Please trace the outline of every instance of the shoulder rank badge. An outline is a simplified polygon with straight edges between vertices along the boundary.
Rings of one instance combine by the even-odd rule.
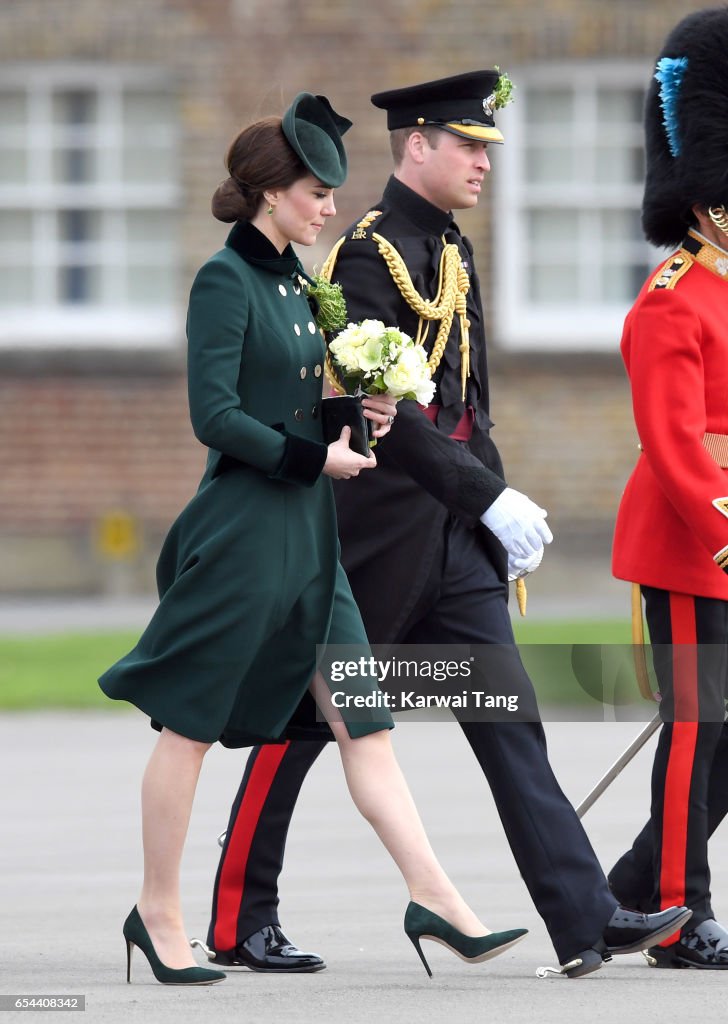
[[[652,280],[649,289],[650,291],[660,289],[673,289],[681,277],[685,274],[692,264],[689,254],[681,252],[674,256],[667,265],[660,269]]]

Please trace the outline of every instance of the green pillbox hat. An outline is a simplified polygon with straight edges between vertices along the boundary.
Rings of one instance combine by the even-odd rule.
[[[282,130],[289,143],[311,174],[327,187],[335,188],[343,184],[347,175],[347,159],[341,137],[351,126],[352,122],[335,111],[326,97],[303,92],[298,94],[282,118]]]

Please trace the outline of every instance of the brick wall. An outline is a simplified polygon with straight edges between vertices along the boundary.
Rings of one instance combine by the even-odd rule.
[[[0,592],[51,591],[93,591],[102,588],[149,590],[153,585],[154,558],[165,531],[185,502],[192,496],[204,466],[205,452],[193,436],[186,410],[186,382],[183,374],[144,376],[20,376],[2,379],[0,390]],[[137,538],[130,556],[120,561],[100,542],[105,522],[120,513],[132,519]]]
[[[223,172],[223,153],[235,130],[255,116],[278,111],[301,89],[325,93],[356,123],[348,138],[351,175],[337,199],[341,228],[379,195],[390,162],[382,115],[367,103],[371,91],[497,63],[504,68],[530,61],[653,56],[670,26],[687,11],[704,5],[674,0],[550,0],[546,5],[527,0],[369,0],[364,8],[358,0],[107,0],[5,0],[0,7],[0,59],[4,61],[134,62],[166,68],[178,85],[182,127],[181,310],[194,270],[224,240],[226,228],[210,218],[209,199]],[[135,360],[129,355],[0,353],[0,593],[51,590],[98,591],[113,584],[148,590],[153,584],[153,560],[164,530],[196,486],[205,456],[188,427],[181,337],[178,352],[169,358]],[[549,507],[554,528],[572,543],[605,547],[621,489],[634,460],[635,443],[626,384],[617,357],[535,359],[498,353],[496,336],[492,361],[493,417],[511,483]],[[133,516],[141,531],[141,546],[123,574],[100,555],[94,539],[101,516],[117,507]],[[476,246],[486,299],[490,288],[490,213],[487,199],[464,223]],[[333,227],[317,250],[306,254],[309,267],[319,263],[336,235]]]
[[[140,519],[157,527],[168,523],[193,490],[204,464],[204,449],[195,441],[186,412],[186,383],[180,375],[148,378],[122,377],[16,379],[0,384],[3,432],[0,436],[0,476],[3,493],[3,527],[10,531],[44,534],[83,528],[111,507],[125,508]]]
[[[604,553],[609,546],[619,498],[637,456],[637,440],[626,377],[618,357],[556,357],[548,364],[542,358],[534,367],[526,356],[518,360],[495,360],[492,418],[495,422],[494,435],[504,460],[508,481],[548,509],[551,528],[559,540],[558,554]]]

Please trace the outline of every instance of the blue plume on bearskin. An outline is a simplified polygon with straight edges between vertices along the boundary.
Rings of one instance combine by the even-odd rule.
[[[691,210],[695,203],[706,207],[728,205],[728,5],[693,12],[681,20],[668,36],[656,63],[656,71],[648,91],[645,111],[646,175],[642,212],[644,234],[655,246],[678,247],[694,220]]]

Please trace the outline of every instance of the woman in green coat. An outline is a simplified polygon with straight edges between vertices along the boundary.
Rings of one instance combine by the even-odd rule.
[[[169,531],[157,567],[160,605],[136,647],[100,677],[106,695],[135,703],[161,732],[145,774],[142,790],[144,877],[141,897],[124,924],[129,981],[133,946],[143,950],[159,982],[174,984],[210,984],[225,978],[221,972],[196,967],[185,935],[179,899],[179,866],[196,784],[204,754],[215,740],[232,747],[285,738],[297,729],[316,727],[311,694],[339,744],[348,785],[358,809],[371,823],[402,872],[414,902],[408,909],[408,933],[419,949],[419,936],[446,927],[449,945],[465,940],[468,959],[483,959],[515,941],[522,932],[490,935],[458,894],[434,856],[391,749],[389,713],[381,708],[344,722],[332,706],[331,695],[317,667],[316,645],[367,644],[363,625],[339,561],[335,514],[330,479],[345,479],[374,468],[377,460],[351,451],[346,427],[338,441],[325,445],[320,421],[324,345],[307,300],[301,267],[290,243],[313,244],[327,217],[334,215],[333,189],[345,180],[346,160],[340,135],[351,125],[323,98],[302,92],[283,117],[256,122],[236,137],[226,158],[230,175],[212,198],[217,219],[236,222],[224,247],[200,269],[191,291],[187,326],[189,398],[194,433],[210,452],[199,490]],[[393,399],[365,399],[377,436],[384,436],[396,410]],[[377,690],[375,679],[363,675],[346,681],[347,696],[366,696]]]

